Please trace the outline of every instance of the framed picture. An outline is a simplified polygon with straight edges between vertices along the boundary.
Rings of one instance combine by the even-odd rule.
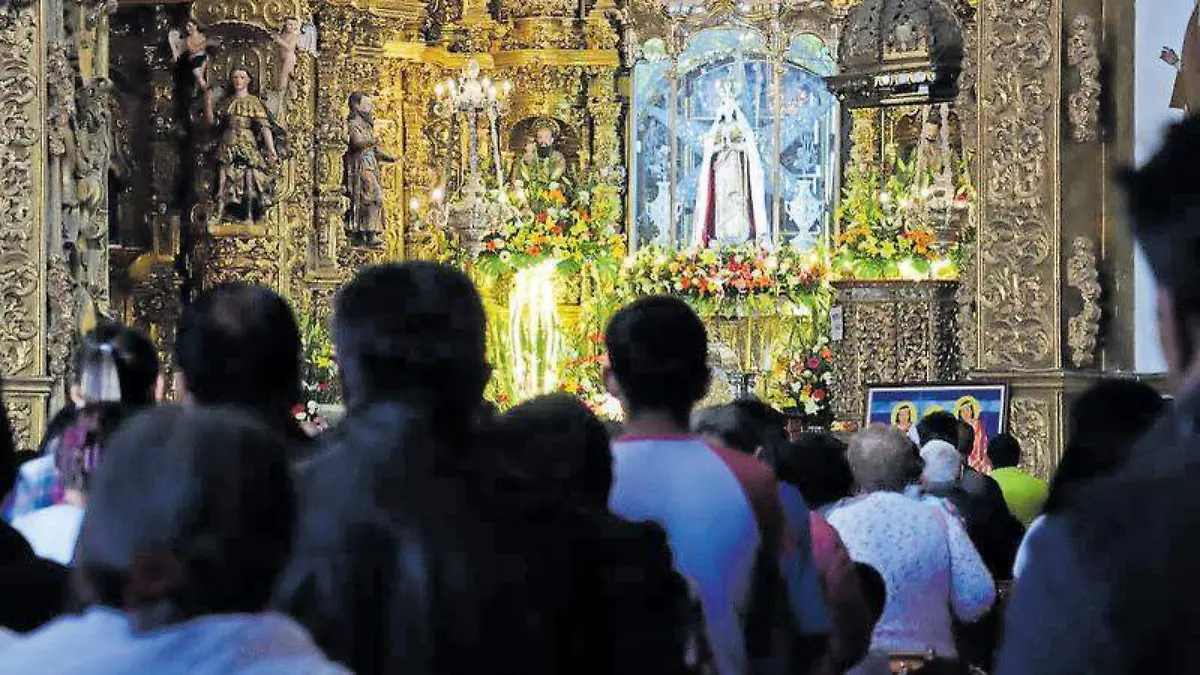
[[[985,447],[988,440],[1007,430],[1008,418],[1008,386],[1004,384],[956,383],[935,383],[916,385],[884,385],[868,387],[866,396],[867,424],[883,424],[897,427],[916,441],[916,425],[924,416],[936,411],[946,411],[967,422],[975,429],[976,441]]]

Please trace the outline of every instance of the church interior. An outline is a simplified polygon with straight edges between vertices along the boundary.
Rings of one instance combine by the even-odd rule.
[[[231,280],[265,284],[289,299],[304,333],[305,396],[332,411],[342,404],[328,325],[335,294],[359,269],[389,260],[431,260],[462,267],[477,283],[486,304],[493,378],[487,395],[500,409],[544,392],[566,390],[610,417],[621,412],[603,386],[603,325],[624,302],[647,294],[679,295],[704,318],[713,343],[714,400],[757,394],[804,427],[846,429],[879,420],[903,426],[933,408],[949,409],[992,435],[1006,429],[1023,442],[1029,469],[1048,476],[1062,450],[1065,412],[1074,396],[1102,374],[1155,378],[1152,291],[1127,231],[1113,172],[1151,151],[1161,128],[1189,108],[1172,95],[1190,0],[1170,0],[1160,17],[1136,15],[1132,0],[142,0],[7,0],[0,4],[0,308],[0,366],[10,418],[23,447],[35,448],[49,416],[65,402],[74,345],[98,320],[116,318],[151,335],[167,365],[180,308],[203,290]]]

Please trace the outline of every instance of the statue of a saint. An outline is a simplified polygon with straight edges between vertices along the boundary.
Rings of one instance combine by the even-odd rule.
[[[1198,4],[1190,17],[1185,31],[1180,55],[1174,49],[1162,47],[1160,58],[1169,65],[1176,68],[1177,72],[1169,108],[1183,110],[1188,116],[1200,112],[1200,4]]]
[[[555,130],[549,123],[538,125],[535,134],[535,142],[526,143],[525,154],[514,163],[514,184],[518,179],[527,184],[532,182],[545,183],[559,181],[566,174],[567,166],[566,156],[555,147]]]
[[[922,129],[918,143],[915,168],[918,173],[917,180],[923,181],[931,177],[936,179],[942,175],[948,167],[942,145],[941,127],[933,122],[926,122],[922,125]]]
[[[763,167],[753,131],[737,103],[731,87],[723,83],[720,87],[721,102],[716,119],[704,138],[703,159],[700,170],[693,221],[693,247],[703,248],[714,244],[735,245],[753,241],[765,246],[770,246],[770,225],[766,215]]]
[[[233,93],[222,104],[218,115],[213,114],[211,96],[206,98],[208,122],[218,124],[219,138],[217,150],[218,181],[217,198],[221,220],[236,222],[259,222],[272,204],[275,188],[275,169],[281,154],[282,132],[261,99],[250,92],[251,75],[245,69],[235,69],[230,76]]]
[[[344,159],[344,174],[345,188],[350,200],[350,208],[346,215],[346,232],[353,245],[377,246],[383,230],[383,191],[379,164],[395,162],[394,158],[379,150],[374,127],[373,100],[362,92],[354,92],[349,99],[349,113],[347,121],[349,144]]]

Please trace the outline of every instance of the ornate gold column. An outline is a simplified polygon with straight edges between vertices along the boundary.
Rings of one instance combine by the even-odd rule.
[[[1064,220],[1061,163],[1071,156],[1062,154],[1060,98],[1063,94],[1062,0],[986,0],[981,4],[979,36],[979,154],[981,207],[979,241],[976,256],[976,308],[974,332],[976,359],[972,371],[977,379],[1006,381],[1012,385],[1010,430],[1024,443],[1027,464],[1044,475],[1050,473],[1062,448],[1064,410],[1070,394],[1084,384],[1079,377],[1065,369],[1063,255],[1071,246],[1064,243]]]
[[[48,130],[46,123],[47,93],[43,74],[47,48],[46,31],[52,25],[42,13],[45,3],[11,2],[0,13],[0,99],[0,230],[0,308],[0,371],[4,375],[5,403],[20,447],[33,448],[40,439],[51,391],[46,347],[48,323],[46,305],[48,244],[46,192]]]

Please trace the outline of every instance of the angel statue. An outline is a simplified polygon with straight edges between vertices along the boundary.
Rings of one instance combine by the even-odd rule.
[[[168,41],[172,52],[180,82],[186,82],[185,76],[190,77],[189,83],[196,93],[205,92],[210,89],[207,79],[207,68],[213,50],[219,46],[219,41],[209,39],[206,34],[194,20],[188,20],[184,25],[182,32],[178,29],[174,29],[168,33]]]
[[[704,248],[714,244],[732,245],[756,242],[765,246],[770,244],[770,224],[766,216],[764,172],[754,133],[736,101],[731,84],[724,82],[717,87],[721,100],[716,118],[704,138],[704,149],[696,195],[697,203],[693,218],[693,247]]]
[[[223,221],[242,222],[257,222],[262,220],[272,203],[275,189],[275,169],[283,152],[283,131],[260,98],[250,92],[251,77],[247,70],[239,68],[232,71],[230,78],[233,91],[214,112],[210,97],[206,110],[207,121],[218,128],[218,141],[216,154],[218,173],[217,199],[219,216]]]
[[[298,18],[290,17],[285,20],[282,28],[273,38],[279,49],[279,67],[277,75],[277,90],[293,98],[296,94],[293,78],[298,59],[298,51],[305,51],[317,57],[317,45],[318,37],[315,25],[307,22],[302,24]]]

